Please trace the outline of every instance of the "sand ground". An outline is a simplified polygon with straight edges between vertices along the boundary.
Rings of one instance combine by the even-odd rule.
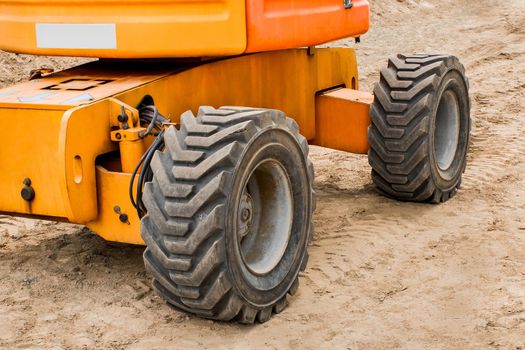
[[[319,148],[311,148],[317,174],[318,208],[314,217],[316,233],[310,248],[310,264],[301,278],[301,288],[286,310],[264,325],[248,326],[207,321],[173,310],[152,292],[142,261],[142,248],[108,243],[79,226],[0,216],[0,348],[190,349],[194,348],[225,349],[525,349],[525,0],[496,2],[485,0],[370,0],[373,7],[372,28],[359,45],[344,40],[336,45],[356,46],[361,72],[361,88],[370,90],[387,58],[395,53],[442,52],[456,54],[465,63],[471,82],[474,124],[470,160],[460,193],[449,204],[436,206],[400,203],[380,197],[371,183],[367,158]],[[60,69],[80,61],[72,59],[37,58],[0,53],[0,84],[5,85],[26,78],[30,69],[45,65]]]

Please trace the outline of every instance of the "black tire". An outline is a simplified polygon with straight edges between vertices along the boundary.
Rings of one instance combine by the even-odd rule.
[[[157,151],[151,163],[154,179],[145,185],[144,202],[148,212],[142,220],[142,236],[147,245],[144,255],[145,266],[153,277],[153,284],[158,293],[171,304],[187,312],[211,319],[227,321],[235,319],[243,323],[265,322],[275,313],[281,312],[287,304],[287,294],[294,294],[298,287],[298,274],[307,264],[307,244],[312,232],[311,218],[314,207],[313,182],[313,166],[308,157],[308,145],[306,139],[300,135],[297,123],[279,111],[231,107],[219,108],[201,107],[196,119],[190,111],[182,115],[180,131],[171,126],[164,135],[166,148],[163,152]]]
[[[471,125],[470,110],[469,86],[464,67],[456,57],[444,55],[415,55],[409,56],[399,55],[390,59],[387,67],[381,70],[380,81],[375,87],[374,92],[375,98],[370,110],[372,123],[369,129],[369,162],[372,167],[372,178],[380,192],[389,197],[404,201],[440,203],[452,198],[460,187],[462,175],[466,167]]]

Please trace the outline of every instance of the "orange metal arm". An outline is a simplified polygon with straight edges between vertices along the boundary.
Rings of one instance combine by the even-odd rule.
[[[372,94],[356,90],[343,88],[337,90],[321,94],[316,97],[316,134],[315,139],[311,142],[312,144],[335,149],[360,154],[366,154],[369,148],[367,134],[370,123],[369,108],[374,98]]]

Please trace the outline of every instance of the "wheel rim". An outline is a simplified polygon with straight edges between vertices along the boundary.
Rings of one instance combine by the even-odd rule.
[[[434,135],[434,150],[437,163],[440,170],[444,171],[450,168],[454,161],[458,148],[460,133],[460,112],[458,99],[455,93],[451,90],[446,90],[443,94],[440,100],[436,115]]]
[[[265,275],[272,271],[282,259],[286,250],[290,238],[293,218],[293,200],[290,180],[283,166],[277,160],[264,160],[257,165],[251,173],[243,190],[238,208],[237,223],[238,236],[242,258],[248,269],[256,275]]]

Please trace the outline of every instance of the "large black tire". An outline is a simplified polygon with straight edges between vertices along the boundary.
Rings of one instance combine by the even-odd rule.
[[[444,55],[415,55],[409,56],[399,55],[390,59],[387,67],[381,70],[380,81],[375,87],[374,92],[375,98],[370,111],[372,123],[369,129],[369,162],[372,167],[372,178],[378,189],[386,196],[400,200],[407,201],[440,203],[452,198],[460,187],[462,175],[465,170],[471,125],[469,87],[464,68],[456,57]]]
[[[182,114],[180,131],[171,126],[164,135],[166,148],[163,152],[157,151],[151,163],[154,179],[145,185],[144,198],[147,214],[142,220],[142,236],[148,246],[144,254],[145,267],[153,275],[153,284],[158,293],[171,304],[185,311],[210,319],[229,321],[235,319],[243,323],[265,322],[275,313],[281,312],[287,304],[287,294],[294,294],[298,287],[298,274],[307,264],[307,244],[311,233],[311,218],[314,207],[313,184],[313,166],[308,157],[308,145],[305,138],[300,135],[297,123],[279,111],[230,107],[219,108],[201,107],[196,118],[190,111]]]

